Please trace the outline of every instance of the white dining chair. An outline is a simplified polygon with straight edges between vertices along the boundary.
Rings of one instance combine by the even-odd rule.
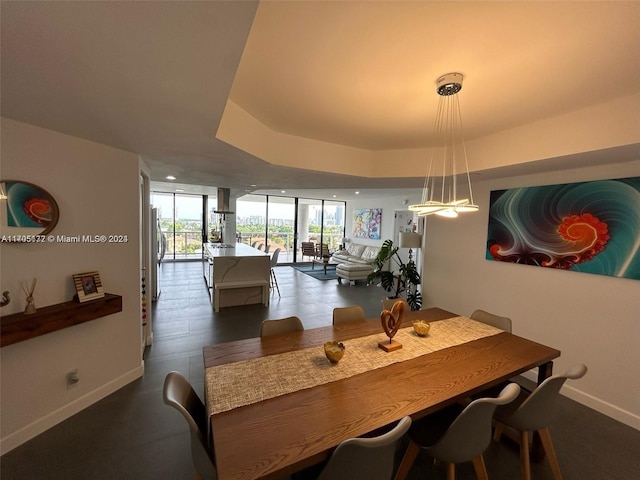
[[[583,377],[587,371],[587,367],[582,364],[578,364],[563,374],[552,376],[546,379],[531,393],[523,391],[519,397],[511,404],[499,407],[496,411],[494,417],[495,425],[494,440],[499,441],[505,428],[510,428],[519,433],[521,464],[522,480],[531,480],[529,446],[529,433],[538,432],[546,457],[555,480],[562,480],[562,476],[558,461],[549,431],[549,426],[555,415],[561,388],[567,379],[575,380]]]
[[[400,441],[411,425],[411,417],[405,416],[389,431],[379,436],[367,438],[353,438],[345,440],[337,446],[317,480],[354,480],[358,479],[375,480],[389,480],[393,474],[395,453]]]
[[[488,476],[483,457],[483,453],[491,441],[492,417],[497,406],[507,404],[515,400],[520,391],[519,385],[512,383],[504,388],[496,398],[484,397],[473,401],[463,408],[460,404],[454,404],[414,422],[408,433],[410,440],[409,445],[398,469],[395,480],[404,480],[421,449],[427,452],[436,460],[446,463],[446,480],[455,480],[455,464],[472,460],[478,480],[487,480]]]

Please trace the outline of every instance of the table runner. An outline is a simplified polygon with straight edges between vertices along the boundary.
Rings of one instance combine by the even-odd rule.
[[[412,327],[399,330],[394,338],[403,345],[402,349],[387,353],[378,347],[378,342],[388,340],[384,332],[344,341],[345,353],[340,363],[332,364],[325,357],[323,345],[207,368],[205,374],[205,390],[209,415],[215,414],[289,393],[343,379],[368,371],[411,359],[443,349],[500,333],[500,329],[463,317],[456,317],[442,321],[433,322],[428,336],[420,337],[415,334]]]

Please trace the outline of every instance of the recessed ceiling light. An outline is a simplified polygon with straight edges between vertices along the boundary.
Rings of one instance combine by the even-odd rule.
[[[356,195],[360,195],[358,194],[361,192],[357,191],[355,193]]]
[[[165,177],[167,178],[165,179],[170,180],[176,180],[176,177],[172,175],[169,175]]]
[[[281,194],[282,192],[283,194],[287,192],[285,190],[281,190]]]
[[[255,187],[258,185],[254,184],[250,184],[251,187]]]
[[[184,189],[177,189],[174,191],[179,192],[184,192]]]
[[[333,197],[334,198],[336,198],[338,196],[334,194]]]

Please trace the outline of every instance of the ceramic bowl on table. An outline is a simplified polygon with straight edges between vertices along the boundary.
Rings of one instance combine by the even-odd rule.
[[[430,323],[425,320],[416,320],[413,322],[413,326],[414,330],[418,336],[426,336],[428,333],[430,329]]]
[[[324,351],[326,356],[331,363],[337,363],[342,358],[344,354],[345,348],[343,344],[335,341],[331,341],[324,344]]]

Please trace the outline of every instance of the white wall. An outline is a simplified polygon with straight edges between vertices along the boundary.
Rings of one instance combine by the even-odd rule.
[[[640,301],[640,281],[498,262],[485,260],[489,194],[491,190],[635,176],[640,175],[640,160],[605,167],[577,168],[552,174],[517,177],[491,181],[474,181],[474,196],[481,209],[479,213],[467,213],[454,220],[430,216],[427,221],[423,284],[424,306],[436,306],[466,315],[479,308],[513,318],[513,333],[560,349],[563,355],[555,362],[554,370],[561,373],[576,363],[585,363],[590,370],[582,380],[568,383],[563,393],[633,427],[640,429]]]
[[[383,241],[387,239],[394,239],[394,234],[393,230],[394,224],[394,215],[397,210],[407,210],[407,205],[415,203],[419,203],[421,196],[421,191],[411,190],[404,194],[396,194],[373,199],[365,198],[347,202],[346,209],[346,231],[345,236],[352,242],[367,245],[382,245]],[[353,211],[359,209],[368,209],[371,208],[382,208],[382,223],[380,240],[375,240],[353,237]]]
[[[60,211],[59,223],[52,233],[56,235],[127,235],[128,242],[113,244],[0,244],[0,291],[10,290],[12,302],[2,309],[2,315],[22,311],[26,303],[19,284],[36,277],[38,281],[34,297],[38,308],[71,300],[75,292],[71,274],[95,270],[99,272],[106,292],[123,295],[122,312],[4,347],[0,350],[1,360],[1,452],[6,452],[142,375],[141,345],[139,245],[139,164],[137,155],[11,120],[2,119],[0,176],[4,179],[22,180],[36,184],[48,191],[57,201]],[[69,390],[66,385],[66,373],[79,368],[80,383]]]

